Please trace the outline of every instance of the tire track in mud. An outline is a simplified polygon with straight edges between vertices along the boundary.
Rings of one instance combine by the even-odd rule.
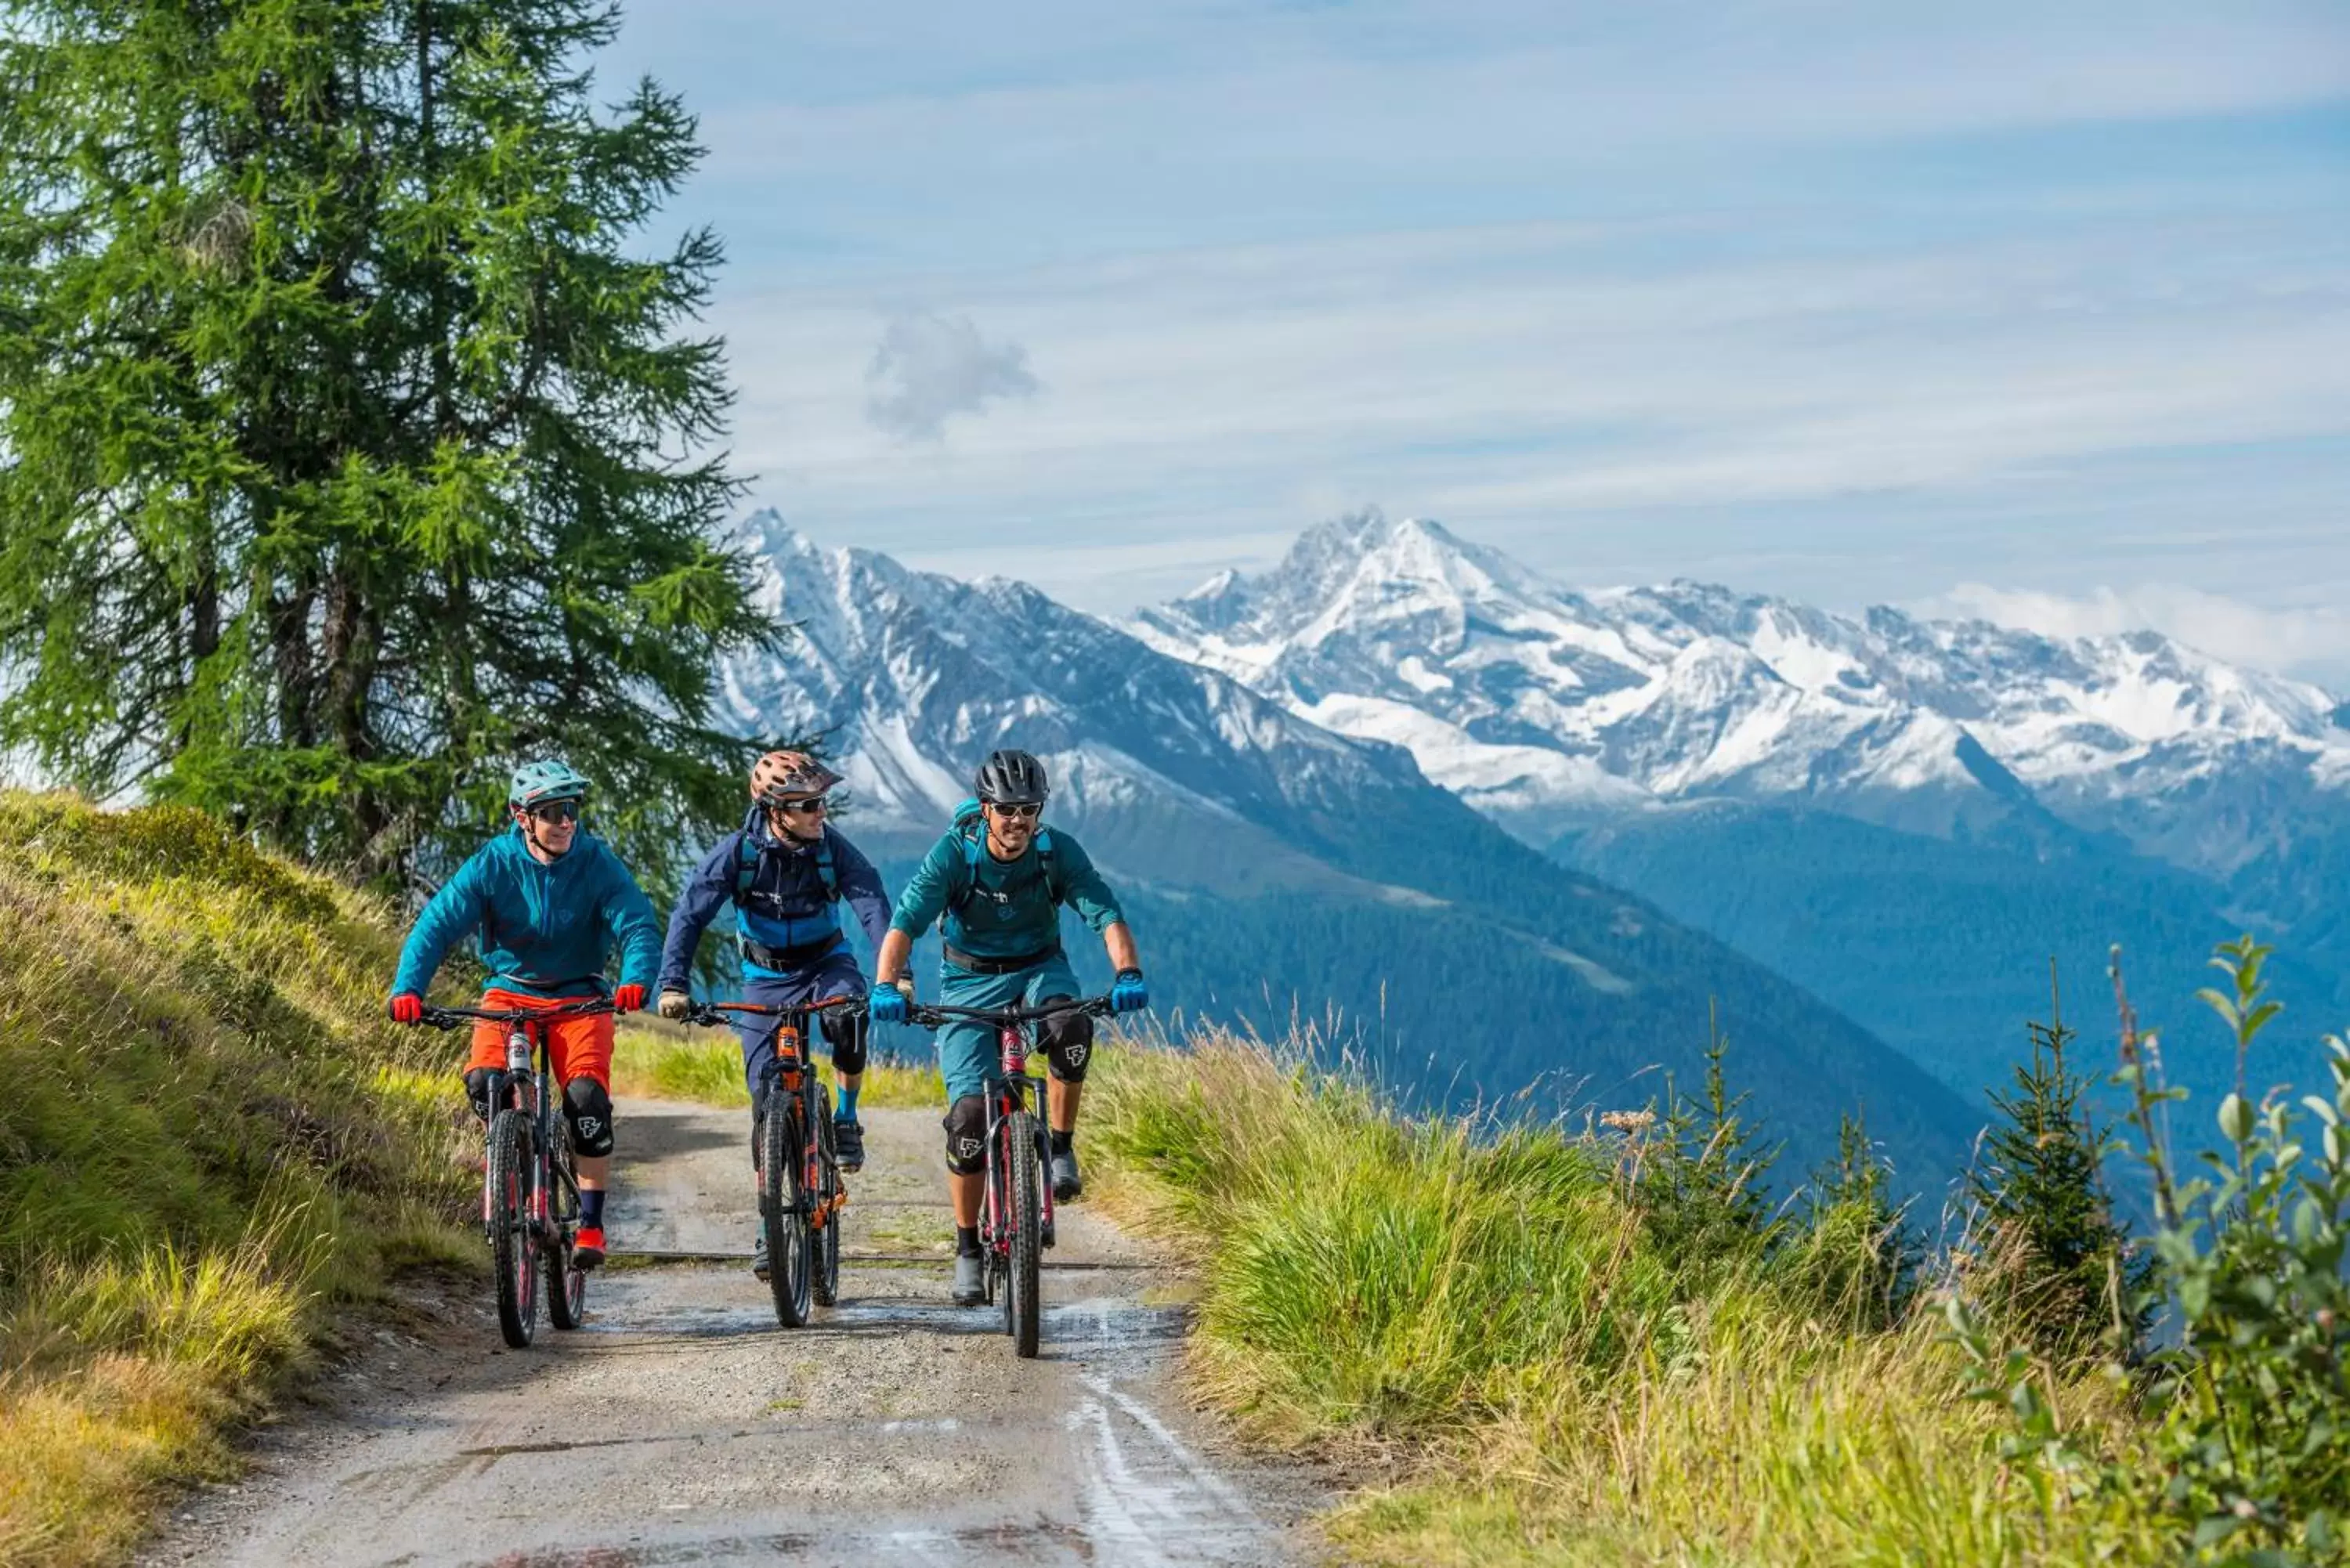
[[[1167,1272],[1133,1241],[1080,1205],[1063,1210],[1059,1243],[1045,1278],[1045,1354],[1033,1363],[1014,1358],[997,1308],[955,1309],[946,1301],[951,1237],[938,1181],[937,1117],[922,1111],[868,1111],[868,1167],[852,1180],[840,1303],[798,1332],[778,1328],[766,1291],[747,1271],[753,1210],[744,1116],[702,1107],[622,1101],[612,1234],[616,1249],[745,1261],[617,1264],[592,1281],[586,1325],[515,1353],[499,1344],[484,1269],[478,1297],[442,1303],[429,1333],[379,1334],[380,1346],[329,1379],[319,1410],[263,1434],[251,1476],[188,1501],[140,1562],[337,1567],[458,1563],[472,1568],[652,1568],[665,1564],[818,1563],[1187,1565],[1279,1563],[1300,1555],[1294,1522],[1312,1502],[1305,1482],[1241,1461],[1182,1410],[1168,1382],[1187,1319]]]

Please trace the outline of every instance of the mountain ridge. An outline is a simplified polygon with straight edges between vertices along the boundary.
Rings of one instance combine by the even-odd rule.
[[[1163,656],[1121,629],[1006,579],[971,583],[912,570],[871,551],[820,548],[770,514],[754,518],[761,603],[799,629],[774,654],[730,661],[722,684],[722,721],[748,735],[822,734],[853,795],[848,830],[900,865],[925,846],[965,792],[963,772],[995,744],[1019,743],[1045,756],[1055,777],[1053,815],[1121,880],[1159,992],[1174,1004],[1280,1033],[1293,1008],[1317,1018],[1334,1007],[1363,1027],[1361,1044],[1393,1086],[1432,1101],[1497,1103],[1536,1081],[1574,1080],[1652,1097],[1662,1072],[1693,1084],[1700,1072],[1708,995],[1720,996],[1773,1106],[1806,1159],[1830,1152],[1837,1112],[1866,1097],[1874,1122],[1912,1172],[1954,1169],[1974,1125],[1962,1103],[1913,1064],[1800,988],[1639,899],[1544,857],[1426,779],[1408,750],[1327,731],[1216,670]],[[1069,945],[1082,965],[1098,961],[1081,938]]]
[[[2349,705],[2321,688],[2229,665],[2150,631],[2063,639],[1975,620],[1930,620],[1882,606],[1854,618],[1685,578],[1655,587],[1572,591],[1430,521],[1362,513],[1310,529],[1278,566],[1254,576],[1226,572],[1191,594],[1132,617],[1136,634],[1162,651],[1221,670],[1332,730],[1409,745],[1428,773],[1533,842],[1651,800],[1801,798],[1890,826],[1935,832],[2005,815],[2022,796],[2087,830],[2116,830],[2147,851],[2221,877],[2261,852],[2258,832],[2198,837],[2184,832],[2165,797],[2217,774],[2298,765],[2314,790],[2350,800],[2350,734],[2338,717]]]

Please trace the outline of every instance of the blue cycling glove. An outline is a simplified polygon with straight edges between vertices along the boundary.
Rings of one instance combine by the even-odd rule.
[[[910,1002],[906,994],[892,984],[876,986],[869,994],[868,1009],[869,1020],[877,1023],[902,1024],[908,1021]]]
[[[1108,996],[1113,1012],[1122,1014],[1144,1010],[1149,1005],[1148,990],[1141,971],[1134,969],[1118,971]]]

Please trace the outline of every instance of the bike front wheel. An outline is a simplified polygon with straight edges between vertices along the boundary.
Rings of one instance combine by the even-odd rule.
[[[528,1347],[535,1335],[537,1310],[538,1241],[532,1233],[531,1209],[535,1188],[531,1129],[528,1118],[516,1109],[499,1112],[488,1134],[485,1217],[489,1231],[501,1332],[507,1345],[517,1349]]]
[[[1003,1127],[1003,1153],[1010,1166],[1008,1191],[1009,1255],[1006,1261],[1006,1320],[1018,1356],[1034,1359],[1039,1353],[1041,1335],[1041,1175],[1037,1152],[1037,1130],[1033,1114],[1022,1109],[1006,1118]]]
[[[779,1095],[762,1126],[760,1206],[769,1251],[771,1288],[779,1322],[786,1327],[805,1326],[812,1316],[812,1262],[808,1218],[803,1197],[802,1165],[806,1145],[797,1097]]]
[[[833,1200],[841,1189],[828,1087],[817,1086],[815,1119],[819,1152],[817,1165],[821,1184],[816,1196],[818,1217],[812,1239],[813,1261],[812,1295],[815,1305],[829,1307],[837,1303],[840,1261],[842,1210]]]
[[[556,1152],[556,1168],[549,1194],[550,1232],[546,1244],[548,1313],[553,1326],[559,1331],[575,1331],[582,1325],[588,1274],[573,1262],[578,1218],[577,1187],[567,1148]]]

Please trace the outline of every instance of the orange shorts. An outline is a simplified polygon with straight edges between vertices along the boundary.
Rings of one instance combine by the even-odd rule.
[[[564,1086],[576,1078],[587,1077],[608,1091],[615,1035],[615,1015],[608,1012],[560,1019],[548,1025],[549,1047],[556,1085]],[[509,1025],[477,1020],[473,1028],[468,1069],[504,1067]],[[584,998],[538,998],[494,989],[486,992],[480,1005],[491,1010],[550,1011],[576,1003]]]

